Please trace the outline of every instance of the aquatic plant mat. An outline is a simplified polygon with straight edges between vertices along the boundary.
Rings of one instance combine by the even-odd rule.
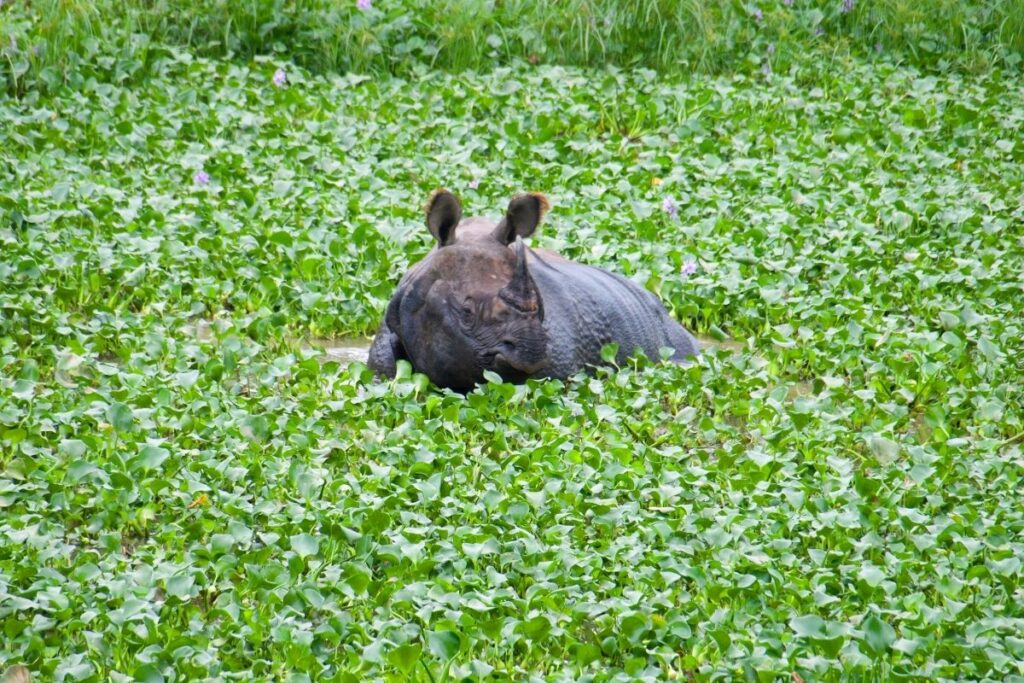
[[[804,63],[790,70],[683,81],[645,71],[584,71],[526,65],[474,75],[313,76],[283,62],[215,63],[180,53],[139,84],[85,81],[79,90],[0,99],[0,667],[25,663],[39,680],[736,680],[1021,680],[1024,657],[1022,455],[1024,97],[1017,74],[927,75],[888,62]],[[623,273],[656,292],[687,328],[728,343],[688,368],[642,361],[564,382],[491,383],[464,397],[436,390],[405,367],[394,382],[374,383],[362,363],[316,350],[321,338],[372,333],[398,276],[431,246],[418,207],[438,185],[459,191],[470,214],[497,215],[517,190],[544,190],[554,206],[534,243]]]

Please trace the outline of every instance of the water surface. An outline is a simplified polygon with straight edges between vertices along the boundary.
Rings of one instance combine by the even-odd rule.
[[[358,336],[350,337],[324,338],[316,337],[306,339],[303,344],[309,348],[315,348],[323,350],[326,360],[333,360],[345,364],[353,362],[366,362],[372,339]],[[730,339],[723,341],[719,341],[709,336],[698,334],[697,338],[701,349],[717,348],[726,349],[736,353],[742,352],[745,348],[745,342]]]

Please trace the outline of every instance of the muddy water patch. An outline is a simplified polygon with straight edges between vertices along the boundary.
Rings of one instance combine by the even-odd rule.
[[[746,341],[731,339],[720,340],[708,335],[695,335],[702,351],[708,351],[714,349],[722,349],[738,355],[749,351]],[[791,401],[801,398],[811,397],[815,394],[812,381],[808,380],[797,380],[787,384],[786,400]]]
[[[356,362],[367,362],[369,348],[372,342],[370,338],[358,336],[327,338],[319,337],[307,338],[301,341],[302,346],[311,349],[318,349],[324,352],[324,361],[335,361],[345,364]],[[735,353],[739,353],[745,350],[746,346],[744,342],[733,340],[720,341],[708,336],[700,335],[697,339],[701,349],[716,348],[726,349]]]
[[[315,349],[323,352],[323,362],[336,361],[343,364],[355,362],[367,362],[369,349],[372,343],[372,337],[356,336],[326,337],[305,337],[292,340],[304,349]],[[706,351],[710,349],[724,349],[735,354],[742,353],[747,350],[746,342],[733,339],[719,340],[708,335],[695,335],[701,350]],[[183,332],[202,341],[213,340],[217,321],[199,320],[182,328]]]
[[[211,341],[214,337],[214,327],[218,321],[212,321],[204,319],[200,319],[192,323],[187,323],[180,328],[180,332],[185,335],[193,337],[200,341]]]
[[[372,339],[364,336],[318,337],[294,337],[288,336],[285,341],[290,345],[306,350],[320,350],[323,354],[321,358],[321,362],[336,361],[346,365],[353,362],[367,362],[368,354]],[[211,320],[201,319],[192,323],[188,323],[179,329],[182,333],[203,342],[216,341],[216,333],[223,330],[218,328],[218,320]]]
[[[323,351],[323,362],[335,361],[345,365],[355,362],[367,363],[368,353],[372,340],[368,338],[359,336],[351,337],[321,338],[316,337],[304,339],[301,343],[304,347]]]
[[[337,362],[343,366],[355,362],[366,363],[372,338],[361,336],[342,336],[340,337],[310,337],[293,340],[304,349],[315,349],[322,352],[321,362]],[[733,339],[719,340],[707,335],[695,335],[701,350],[723,349],[735,354],[741,354],[748,350],[746,342]],[[787,394],[787,400],[792,400],[813,395],[814,391],[810,381],[799,381],[790,384]],[[201,341],[213,338],[213,323],[200,319],[188,331]]]
[[[746,350],[746,342],[732,339],[719,340],[708,335],[694,335],[697,340],[701,350],[713,349],[723,349],[731,351],[734,353],[741,353]]]

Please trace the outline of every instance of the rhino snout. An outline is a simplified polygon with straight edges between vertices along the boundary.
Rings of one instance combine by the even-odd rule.
[[[533,361],[507,357],[500,353],[494,355],[493,365],[499,374],[514,373],[520,373],[526,376],[533,375],[542,370],[546,363],[546,359]]]
[[[519,344],[514,340],[505,339],[494,350],[487,354],[487,365],[494,368],[500,374],[523,375],[527,376],[535,374],[544,368],[548,360],[542,349],[532,349]]]

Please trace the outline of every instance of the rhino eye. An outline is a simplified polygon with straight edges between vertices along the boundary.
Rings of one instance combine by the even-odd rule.
[[[470,321],[476,317],[477,312],[475,304],[471,298],[467,298],[460,302],[456,303],[454,307],[463,321]]]

